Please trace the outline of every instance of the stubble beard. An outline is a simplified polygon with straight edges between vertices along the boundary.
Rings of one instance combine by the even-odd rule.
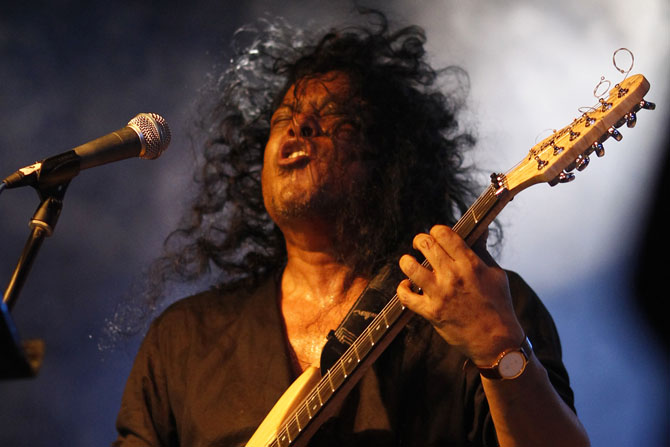
[[[319,225],[326,231],[330,231],[337,244],[342,243],[341,239],[344,233],[350,238],[357,233],[355,221],[369,207],[368,198],[362,189],[360,180],[350,172],[346,173],[342,172],[330,171],[327,176],[321,177],[321,182],[313,183],[306,187],[295,189],[291,182],[285,182],[282,190],[276,191],[267,204],[269,213],[277,225],[281,228],[289,228],[293,225],[300,225],[311,222]]]
[[[266,203],[269,214],[282,231],[286,229],[312,223],[319,225],[324,231],[328,231],[333,240],[333,245],[337,252],[336,256],[345,264],[349,265],[354,269],[366,263],[356,252],[360,247],[369,244],[365,239],[370,237],[369,214],[377,201],[369,189],[370,185],[366,182],[367,175],[361,171],[341,170],[347,173],[331,171],[319,182],[308,187],[295,189],[290,181],[284,183],[282,190],[275,191]],[[291,176],[287,171],[282,175]]]
[[[272,212],[271,212],[277,223],[284,222],[290,223],[295,220],[324,219],[332,219],[333,217],[346,201],[346,198],[340,197],[347,193],[334,194],[330,184],[322,184],[316,185],[312,191],[297,190],[283,191],[277,197],[272,197],[271,202]]]

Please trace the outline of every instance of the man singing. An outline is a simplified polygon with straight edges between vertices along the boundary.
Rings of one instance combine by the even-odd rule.
[[[573,446],[588,445],[588,438],[574,412],[573,397],[553,321],[541,302],[518,275],[500,269],[486,251],[486,234],[471,248],[450,228],[473,198],[470,173],[462,167],[462,154],[474,140],[457,125],[456,113],[462,102],[463,72],[455,68],[436,71],[424,60],[425,33],[417,26],[391,30],[382,14],[366,14],[372,24],[332,30],[315,38],[278,22],[258,31],[218,80],[216,104],[202,121],[208,133],[199,191],[184,226],[170,237],[169,252],[157,263],[153,273],[163,278],[198,279],[212,269],[220,274],[218,286],[174,304],[153,322],[141,346],[127,384],[117,422],[117,446],[243,446],[291,382],[309,367],[328,367],[326,342],[348,314],[373,315],[379,309],[350,311],[364,291],[372,287],[398,297],[415,315],[311,439],[310,446],[430,446],[434,445]],[[443,76],[461,82],[447,94],[438,87]],[[424,257],[432,267],[419,264]]]

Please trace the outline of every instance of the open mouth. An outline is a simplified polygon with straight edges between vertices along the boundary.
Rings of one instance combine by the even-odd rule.
[[[283,145],[280,152],[279,161],[279,165],[286,166],[298,164],[303,164],[310,160],[311,152],[309,145],[298,141],[290,141]]]
[[[303,150],[297,150],[299,151],[292,152],[286,157],[284,158],[289,159],[293,159],[304,156],[308,156],[307,152]]]

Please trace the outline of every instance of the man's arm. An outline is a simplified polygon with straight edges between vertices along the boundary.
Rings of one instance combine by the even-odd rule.
[[[530,360],[521,376],[511,380],[501,380],[482,378],[482,382],[496,430],[497,436],[501,446],[590,446],[587,435],[576,415],[564,402],[556,392],[548,379],[547,372],[535,356],[531,356]]]
[[[400,261],[401,270],[423,291],[418,293],[413,292],[407,279],[398,286],[398,295],[402,303],[431,322],[442,338],[458,349],[477,366],[491,366],[503,351],[520,347],[525,335],[515,313],[505,272],[483,253],[486,262],[471,250],[459,236],[446,226],[435,226],[429,234],[417,235],[413,244],[431,264],[432,270],[424,268],[411,256],[403,256]],[[575,414],[563,401],[553,387],[544,368],[532,354],[523,373],[515,379],[505,380],[481,378],[501,446],[552,445],[589,446],[588,436]]]

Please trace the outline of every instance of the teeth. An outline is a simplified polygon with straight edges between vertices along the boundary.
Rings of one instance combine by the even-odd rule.
[[[292,153],[286,158],[291,159],[296,158],[302,156],[307,156],[307,153],[304,151],[297,151]]]

